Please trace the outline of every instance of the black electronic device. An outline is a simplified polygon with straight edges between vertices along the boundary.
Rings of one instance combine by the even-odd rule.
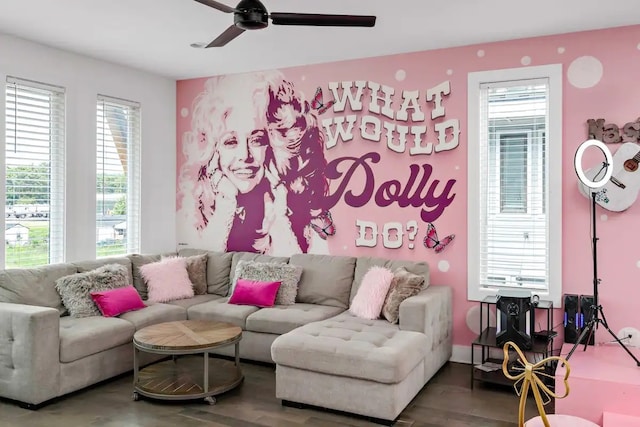
[[[534,318],[535,312],[530,292],[515,290],[501,290],[498,292],[496,305],[497,309],[496,324],[496,345],[501,347],[507,342],[512,341],[517,344],[520,348],[527,350],[531,350],[533,343],[532,334],[535,323]]]
[[[563,322],[564,326],[564,342],[569,343],[576,343],[578,337],[581,331],[579,296],[574,294],[565,294],[564,299],[564,318]]]
[[[591,295],[580,295],[579,299],[580,311],[580,317],[579,315],[580,322],[579,327],[581,331],[593,320],[594,314],[594,297]],[[580,344],[594,345],[595,341],[595,334],[589,334],[588,338],[586,336],[581,340]]]

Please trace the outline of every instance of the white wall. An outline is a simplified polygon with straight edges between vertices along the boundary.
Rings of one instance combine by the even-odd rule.
[[[100,94],[141,102],[142,121],[142,188],[141,253],[151,253],[176,250],[175,220],[176,144],[176,81],[163,77],[55,49],[10,36],[0,34],[0,128],[0,158],[4,159],[5,85],[7,75],[66,87],[67,186],[66,191],[66,261],[86,260],[95,257],[96,97]],[[0,178],[4,181],[4,167],[1,167]],[[2,199],[4,201],[4,187],[0,186]]]

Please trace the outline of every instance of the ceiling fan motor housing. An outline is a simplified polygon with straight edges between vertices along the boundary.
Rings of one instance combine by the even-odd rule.
[[[236,12],[234,12],[234,23],[236,26],[245,30],[252,30],[264,28],[268,26],[268,13],[264,5],[259,0],[241,0],[239,4],[236,7]]]

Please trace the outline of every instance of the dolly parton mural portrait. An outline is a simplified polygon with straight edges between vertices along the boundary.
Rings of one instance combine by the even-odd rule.
[[[309,103],[279,71],[215,77],[205,81],[203,90],[195,99],[191,108],[191,128],[181,135],[183,157],[178,177],[178,235],[193,246],[219,251],[247,251],[276,255],[311,252],[326,253],[327,227],[331,228],[330,213],[324,207],[329,185],[324,173],[326,162],[323,151],[324,137]]]

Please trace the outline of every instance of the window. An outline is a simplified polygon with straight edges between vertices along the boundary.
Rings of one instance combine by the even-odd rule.
[[[64,174],[65,122],[65,92],[63,88],[15,78],[9,76],[6,81],[5,140],[5,268],[13,268],[43,265],[64,261]]]
[[[496,293],[498,289],[513,288],[529,290],[544,299],[549,299],[559,306],[561,295],[561,241],[562,69],[560,65],[545,66],[471,73],[468,79],[469,87],[468,106],[469,122],[468,191],[469,268],[468,281],[468,296],[470,300],[479,300]]]
[[[103,96],[99,96],[97,104],[97,124],[96,231],[97,257],[139,252],[140,184],[140,106],[136,103]]]

